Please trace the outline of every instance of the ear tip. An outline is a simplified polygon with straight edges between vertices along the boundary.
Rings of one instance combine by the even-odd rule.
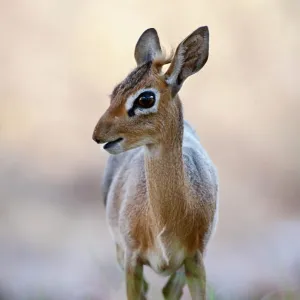
[[[158,35],[156,29],[154,28],[149,28],[147,29],[143,32],[141,36],[149,35],[153,35],[157,36]]]
[[[209,30],[208,26],[202,26],[200,27],[199,27],[189,35],[186,39],[190,38],[191,37],[196,35],[200,35],[203,39],[208,41],[209,39]]]
[[[150,39],[154,39],[152,38],[159,40],[157,32],[155,28],[149,28],[147,29],[143,32],[139,38],[138,43],[143,40],[146,40],[150,38]]]
[[[198,31],[201,35],[202,36],[204,37],[209,35],[209,30],[208,26],[203,26],[199,27],[196,31]]]
[[[146,31],[151,31],[156,32],[156,29],[152,27],[145,30]]]

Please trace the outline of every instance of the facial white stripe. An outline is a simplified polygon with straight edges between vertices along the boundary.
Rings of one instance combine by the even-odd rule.
[[[153,92],[155,96],[155,102],[153,106],[149,108],[145,108],[137,107],[135,110],[135,114],[137,115],[154,113],[157,112],[160,98],[160,94],[158,90],[154,88],[144,88],[146,89],[141,89],[139,90],[134,94],[128,97],[125,104],[126,110],[129,111],[133,106],[135,101],[138,97],[138,96],[144,92]]]

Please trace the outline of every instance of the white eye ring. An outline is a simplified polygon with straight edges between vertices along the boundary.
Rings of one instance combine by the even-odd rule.
[[[134,94],[128,97],[125,104],[126,109],[127,113],[133,106],[135,101],[142,93],[146,92],[150,92],[154,93],[155,97],[155,102],[153,106],[149,108],[143,108],[139,107],[135,108],[135,115],[140,115],[144,114],[156,113],[158,109],[158,106],[160,98],[160,94],[158,90],[154,88],[144,88],[146,89],[141,89],[139,90]]]

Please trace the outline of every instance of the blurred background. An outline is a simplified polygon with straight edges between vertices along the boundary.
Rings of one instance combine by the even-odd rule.
[[[300,65],[300,2],[296,0],[165,1],[35,0],[0,1],[0,64],[0,298],[6,300],[35,300],[39,299],[60,300],[114,300],[125,299],[125,289],[123,277],[117,266],[114,247],[105,222],[104,208],[101,197],[100,183],[108,154],[92,141],[92,133],[97,120],[109,105],[109,95],[115,85],[135,67],[133,53],[136,41],[146,28],[156,27],[163,45],[168,52],[199,26],[208,24],[210,31],[210,58],[201,72],[187,80],[180,94],[184,104],[185,117],[193,125],[218,169],[220,177],[220,217],[217,232],[209,245],[206,260],[209,286],[214,295],[211,299],[299,299],[300,279],[300,149],[299,129],[300,97],[299,69]],[[151,285],[149,299],[162,299],[160,291],[166,280],[146,269],[146,276]],[[186,288],[183,299],[190,299]]]

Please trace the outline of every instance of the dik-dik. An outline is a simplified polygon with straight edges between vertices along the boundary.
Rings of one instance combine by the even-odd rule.
[[[208,242],[216,226],[218,201],[218,181],[216,169],[201,144],[194,130],[183,118],[182,105],[178,93],[186,79],[200,70],[205,64],[208,58],[209,46],[209,28],[205,26],[197,29],[179,44],[174,55],[168,58],[162,54],[159,38],[155,29],[147,29],[141,36],[136,45],[134,54],[137,66],[122,82],[115,87],[111,95],[110,105],[98,122],[93,133],[93,139],[98,143],[105,143],[104,149],[110,153],[104,176],[102,190],[105,202],[108,222],[116,247],[117,261],[125,273],[127,298],[131,300],[145,299],[148,285],[143,276],[143,266],[148,264],[156,273],[170,277],[162,291],[165,299],[180,299],[186,282],[193,300],[206,299],[206,277],[203,257]],[[200,90],[189,101],[190,105],[199,100]],[[162,66],[169,64],[167,71],[163,73]]]

